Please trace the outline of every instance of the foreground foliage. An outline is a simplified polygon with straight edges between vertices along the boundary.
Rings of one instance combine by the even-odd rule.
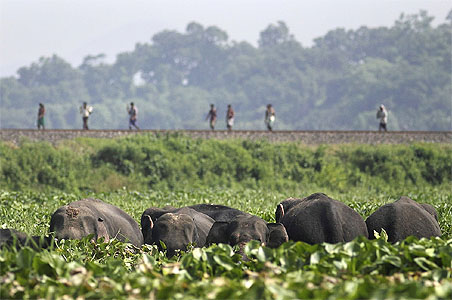
[[[77,298],[150,298],[219,299],[232,298],[265,299],[320,298],[374,299],[401,298],[434,298],[450,299],[452,295],[452,196],[448,190],[425,188],[409,191],[400,190],[375,191],[362,189],[343,193],[332,192],[328,194],[352,207],[365,218],[383,204],[396,200],[402,193],[419,202],[430,203],[437,209],[440,225],[443,235],[439,238],[424,239],[418,240],[412,237],[393,245],[386,242],[386,236],[383,231],[377,241],[358,238],[349,243],[312,245],[290,242],[276,249],[263,247],[256,242],[250,242],[244,250],[249,259],[245,261],[227,245],[214,245],[208,248],[195,248],[169,259],[153,245],[139,248],[113,240],[108,243],[93,243],[90,237],[77,241],[57,241],[53,248],[39,252],[26,248],[20,250],[0,249],[0,298]],[[199,203],[216,203],[229,205],[255,214],[273,222],[275,205],[284,198],[291,196],[306,196],[316,190],[305,190],[299,194],[243,189],[202,189],[197,190],[163,191],[130,191],[124,190],[113,193],[87,194],[74,194],[55,191],[45,193],[0,191],[0,212],[1,228],[16,228],[31,234],[43,234],[47,232],[50,216],[57,207],[80,198],[89,196],[99,198],[122,208],[137,220],[146,207],[168,205],[181,206]]]
[[[256,242],[249,243],[244,251],[250,260],[245,262],[229,245],[216,245],[202,249],[198,248],[169,260],[153,246],[145,246],[141,249],[132,248],[130,244],[124,244],[117,241],[98,244],[91,242],[89,238],[79,241],[62,241],[51,250],[38,253],[28,248],[23,249],[18,252],[6,250],[0,251],[0,298],[57,298],[61,296],[95,298],[175,298],[194,299],[201,298],[216,299],[235,298],[274,299],[311,298],[345,298],[352,299],[373,298],[384,299],[395,297],[422,298],[430,297],[446,299],[452,297],[452,240],[443,240],[439,238],[417,240],[410,238],[396,245],[388,244],[383,238],[371,241],[361,238],[348,243],[312,245],[289,242],[277,249],[262,247]]]

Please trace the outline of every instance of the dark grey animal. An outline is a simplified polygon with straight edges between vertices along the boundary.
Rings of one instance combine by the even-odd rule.
[[[434,236],[441,236],[441,231],[437,219],[438,219],[436,210],[430,204],[420,204],[407,197],[403,196],[400,199],[392,203],[384,205],[378,209],[366,219],[366,223],[370,239],[374,239],[374,231],[380,233],[383,228],[388,235],[388,241],[392,243],[403,240],[409,236],[414,236],[418,238],[426,237],[427,238]]]
[[[197,204],[199,205],[187,206],[199,212],[203,213],[207,215],[216,221],[229,221],[240,215],[249,215],[249,214],[240,210],[226,206],[222,205],[212,204]]]
[[[168,208],[164,209],[151,207],[143,212],[141,219],[142,232],[144,239],[144,243],[149,244],[155,244],[162,250],[160,240],[165,244],[167,251],[167,256],[173,256],[177,250],[186,250],[188,245],[192,244],[198,247],[203,247],[206,243],[206,239],[210,229],[214,222],[209,216],[188,207],[174,209],[176,208]]]
[[[295,199],[291,198],[281,202],[277,207],[275,214],[276,221],[282,223],[286,229],[290,240],[301,241],[311,244],[321,243],[325,242],[329,243],[348,242],[359,236],[369,237],[365,222],[359,214],[343,203],[333,199],[322,193],[316,193],[302,199]]]
[[[60,208],[54,212],[51,218],[50,225],[50,232],[55,234],[56,239],[80,239],[93,233],[95,239],[104,238],[106,242],[113,238],[117,238],[119,241],[131,243],[136,246],[141,246],[143,243],[143,237],[138,224],[132,217],[117,207],[97,199],[88,198],[73,202]]]
[[[276,223],[268,223],[256,216],[248,214],[240,214],[227,221],[216,221],[213,225],[207,237],[207,244],[218,243],[228,244],[232,246],[237,245],[242,249],[245,244],[252,240],[256,240],[269,247],[275,248],[288,241],[288,236],[286,230],[282,224]]]
[[[14,229],[0,229],[0,247],[5,246],[10,247],[14,246],[18,249],[27,246],[37,250],[43,248],[48,248],[51,244],[52,238],[49,236],[30,236],[24,233]]]

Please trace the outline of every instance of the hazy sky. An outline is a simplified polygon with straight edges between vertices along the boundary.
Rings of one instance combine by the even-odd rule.
[[[448,0],[295,0],[130,0],[0,0],[0,76],[14,75],[19,67],[30,65],[41,57],[56,54],[76,67],[80,65],[85,56],[106,53],[108,61],[112,62],[118,53],[133,50],[136,42],[149,42],[153,35],[165,29],[169,29],[184,32],[186,25],[190,22],[195,21],[205,26],[215,25],[227,32],[230,40],[241,41],[245,40],[256,45],[260,32],[270,24],[281,20],[285,22],[296,39],[305,46],[310,46],[315,38],[323,35],[334,28],[356,29],[363,25],[370,27],[391,26],[401,13],[410,14],[417,13],[422,9],[427,10],[429,14],[435,17],[435,24],[444,22],[445,18],[452,7],[452,1]]]

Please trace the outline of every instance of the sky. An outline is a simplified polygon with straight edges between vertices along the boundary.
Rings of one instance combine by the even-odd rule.
[[[284,21],[295,38],[305,47],[311,46],[315,38],[319,37],[336,28],[356,29],[362,26],[373,27],[392,26],[401,14],[414,14],[424,9],[435,18],[434,24],[443,23],[448,13],[452,8],[452,1],[448,0],[213,0],[0,0],[0,77],[13,76],[21,66],[29,66],[43,56],[47,57],[55,54],[64,59],[74,67],[78,67],[87,55],[106,54],[108,62],[114,62],[118,53],[133,50],[136,43],[150,42],[153,35],[164,30],[176,30],[183,33],[188,23],[195,21],[206,27],[214,25],[227,32],[230,41],[246,41],[256,46],[260,34],[268,25]]]

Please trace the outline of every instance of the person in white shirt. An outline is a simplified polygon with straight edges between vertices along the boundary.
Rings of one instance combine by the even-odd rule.
[[[377,112],[377,116],[376,114],[377,119],[380,119],[379,130],[380,131],[384,130],[386,133],[387,129],[387,121],[388,113],[384,105],[380,105],[379,109]]]
[[[267,107],[265,114],[265,124],[267,125],[267,129],[270,131],[272,131],[275,120],[275,111],[271,104],[268,104]]]
[[[93,110],[93,108],[92,106],[88,106],[86,102],[83,102],[83,106],[80,107],[80,114],[82,114],[83,125],[83,129],[86,130],[88,130],[88,119]]]

